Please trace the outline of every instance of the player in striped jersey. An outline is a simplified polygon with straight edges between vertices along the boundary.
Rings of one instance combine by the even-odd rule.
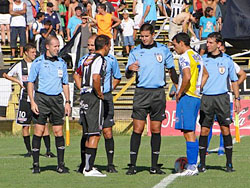
[[[189,36],[185,33],[179,33],[173,37],[173,44],[176,52],[180,55],[179,62],[180,73],[176,98],[177,105],[176,110],[176,121],[175,128],[182,131],[186,140],[186,152],[188,161],[188,165],[186,170],[180,174],[183,176],[187,176],[198,175],[198,169],[196,165],[197,161],[198,153],[198,141],[195,135],[196,121],[198,113],[200,106],[200,91],[203,86],[208,78],[208,73],[203,65],[202,58],[195,52],[190,48],[190,40]]]

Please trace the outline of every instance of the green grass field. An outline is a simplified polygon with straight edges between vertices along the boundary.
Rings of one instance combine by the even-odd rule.
[[[124,175],[127,169],[127,164],[129,161],[129,136],[115,136],[115,164],[118,170],[118,174],[108,174],[107,178],[101,178],[85,177],[81,174],[75,172],[80,162],[79,144],[80,140],[80,136],[75,135],[71,137],[71,146],[66,148],[65,157],[66,166],[70,169],[70,174],[59,174],[55,171],[57,160],[54,158],[46,158],[42,156],[40,158],[41,174],[34,175],[31,171],[32,163],[32,158],[24,158],[22,155],[26,152],[21,136],[0,135],[0,188],[11,187],[99,187],[106,187],[110,188],[117,187],[121,188],[126,187],[152,187],[158,183],[164,178],[173,172],[174,161],[181,156],[185,156],[185,142],[183,137],[163,137],[159,162],[164,164],[163,169],[167,174],[165,175],[150,175],[149,170],[151,157],[150,154],[150,137],[144,136],[142,139],[137,166],[138,173],[133,176]],[[250,137],[243,137],[240,143],[234,145],[233,162],[236,172],[227,174],[224,170],[225,166],[225,156],[218,156],[217,153],[210,154],[207,158],[207,172],[194,177],[179,177],[172,182],[168,187],[178,188],[179,187],[208,187],[212,188],[221,187],[226,187],[241,188],[250,187]],[[98,150],[95,165],[104,172],[106,167],[106,156],[102,137]],[[211,149],[218,147],[219,140],[219,136],[214,136],[211,145]],[[54,142],[54,137],[52,137],[52,151],[56,153]],[[42,140],[41,154],[45,153],[44,145]]]

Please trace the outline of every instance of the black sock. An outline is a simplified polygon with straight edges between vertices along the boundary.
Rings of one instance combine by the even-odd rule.
[[[114,141],[113,137],[109,139],[105,139],[105,146],[108,162],[108,164],[113,164],[114,149]]]
[[[34,135],[33,134],[32,147],[33,155],[32,153],[33,159],[33,164],[39,164],[39,157],[40,151],[41,141],[41,137]]]
[[[153,167],[157,167],[159,155],[160,153],[161,137],[160,133],[152,133],[151,140],[151,166]]]
[[[64,164],[64,157],[65,145],[65,141],[63,136],[59,136],[61,137],[55,137],[56,146],[57,150],[57,154],[58,166]]]
[[[83,169],[85,165],[85,161],[86,159],[85,158],[85,154],[86,150],[85,152],[86,149],[85,145],[87,138],[87,136],[86,135],[82,135],[80,148],[81,152],[80,150],[81,154],[81,165]]]
[[[50,153],[50,135],[45,135],[47,136],[43,136],[44,143],[48,153],[49,151]]]
[[[138,153],[141,140],[141,134],[140,134],[133,132],[131,136],[130,145],[130,161],[131,165],[136,165],[136,162]]]
[[[200,164],[204,166],[205,166],[205,161],[207,148],[208,140],[208,136],[201,136],[200,134],[199,142],[199,146],[200,160]]]
[[[95,158],[96,156],[97,148],[87,148],[86,146],[86,150],[85,157],[86,155],[85,169],[87,172],[91,170],[92,170],[92,169],[94,165]]]
[[[31,152],[30,137],[30,135],[26,136],[23,136],[24,141],[26,148],[28,152]]]
[[[229,165],[227,164],[232,164],[232,151],[233,147],[232,142],[232,138],[231,134],[227,135],[223,135],[224,145],[226,155],[227,163],[225,164]]]

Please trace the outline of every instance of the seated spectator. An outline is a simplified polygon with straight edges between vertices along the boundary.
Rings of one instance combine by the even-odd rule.
[[[10,40],[10,18],[11,16],[9,12],[9,4],[10,4],[9,0],[0,0],[0,19],[1,35],[1,43],[2,45],[6,45],[6,35],[5,35],[7,31],[7,40],[9,44]]]
[[[73,36],[73,34],[77,25],[82,23],[81,17],[82,11],[81,7],[79,6],[78,5],[75,9],[75,14],[76,12],[75,16],[71,17],[69,20],[67,28],[67,37],[69,41]]]
[[[15,52],[17,47],[17,38],[19,35],[20,41],[20,56],[22,59],[23,55],[23,48],[26,44],[26,36],[25,32],[26,26],[26,17],[25,19],[26,11],[26,4],[20,0],[15,0],[11,3],[10,4],[10,13],[11,17],[10,28],[10,35],[11,42],[10,40],[11,52],[11,58],[12,60],[15,56]]]
[[[40,32],[42,37],[41,40],[40,50],[41,54],[44,54],[46,52],[45,43],[45,39],[49,36],[56,36],[56,33],[53,28],[52,24],[50,20],[48,20],[44,23],[44,27],[43,30],[42,28]]]
[[[130,45],[132,50],[133,47],[134,49],[134,41],[133,37],[134,27],[134,22],[130,17],[129,19],[129,14],[128,10],[124,10],[123,13],[123,19],[121,23],[121,27],[123,31],[124,46],[126,47],[126,56],[128,56],[130,50],[129,47]]]
[[[205,16],[202,16],[200,19],[200,40],[206,40],[208,35],[213,32],[216,31],[216,19],[213,15],[213,8],[209,7],[207,7],[205,11]],[[200,54],[201,56],[205,53],[206,49],[206,44],[202,44],[200,47]]]
[[[59,31],[60,25],[59,26],[60,22],[60,21],[58,17],[56,12],[53,11],[53,4],[50,2],[48,2],[47,5],[47,12],[45,14],[44,24],[47,20],[50,20],[52,24],[53,30],[55,30],[55,31],[58,35]]]
[[[43,12],[38,12],[37,15],[37,21],[36,19],[35,23],[33,23],[32,29],[36,44],[36,48],[39,52],[40,41],[41,35],[41,29],[45,28],[44,27],[43,23],[45,16]]]

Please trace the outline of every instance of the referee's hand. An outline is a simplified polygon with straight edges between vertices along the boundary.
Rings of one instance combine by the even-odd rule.
[[[32,102],[31,103],[31,109],[33,112],[34,113],[37,115],[39,114],[39,110],[37,105],[34,101]]]
[[[140,68],[138,60],[136,61],[134,62],[136,63],[134,63],[129,66],[129,70],[132,71],[139,71],[139,66]]]
[[[69,103],[66,103],[65,106],[65,114],[66,114],[70,115],[71,111],[71,107]]]

